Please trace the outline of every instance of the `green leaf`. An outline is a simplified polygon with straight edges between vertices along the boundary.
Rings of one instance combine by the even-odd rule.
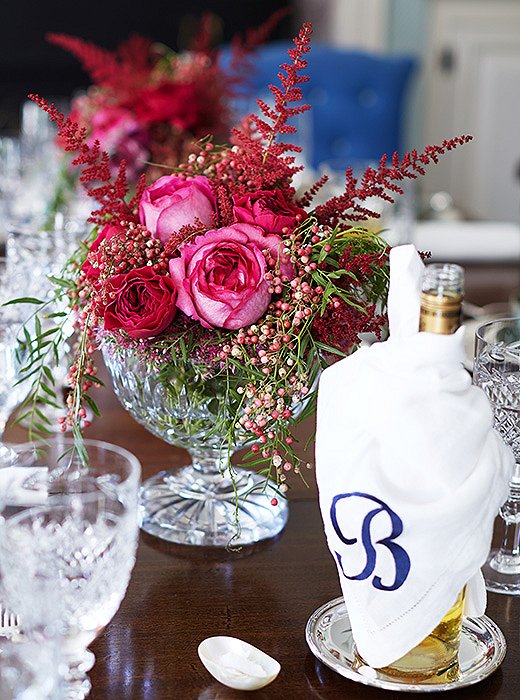
[[[47,275],[48,279],[54,284],[59,287],[69,289],[75,289],[75,283],[69,280],[51,275]]]
[[[105,385],[103,381],[98,377],[94,375],[89,375],[84,377],[93,383],[94,384],[98,386],[104,387]]]
[[[48,302],[31,297],[22,297],[18,298],[2,303],[1,306],[7,306],[17,304],[23,304],[23,303],[27,304],[42,305]]]
[[[31,421],[31,427],[30,432],[36,432],[44,436],[51,436],[53,435],[53,431],[52,431],[47,427],[40,423],[35,421]]]
[[[95,415],[98,417],[101,415],[99,409],[93,399],[88,395],[84,395],[83,398],[89,406]]]
[[[317,347],[322,350],[337,356],[344,357],[348,357],[347,353],[344,352],[338,349],[328,345],[325,343],[315,340],[314,342]]]
[[[52,421],[44,414],[42,410],[35,406],[34,408],[34,412],[40,419],[44,424],[48,425],[52,425]]]
[[[57,398],[56,392],[54,391],[45,384],[42,382],[40,385],[42,391],[52,398],[55,399]]]
[[[53,313],[46,314],[45,313],[44,318],[49,319],[59,318],[68,317],[69,314],[66,312],[55,312]]]
[[[43,372],[49,381],[54,385],[55,385],[55,379],[49,367],[43,365],[42,370]]]

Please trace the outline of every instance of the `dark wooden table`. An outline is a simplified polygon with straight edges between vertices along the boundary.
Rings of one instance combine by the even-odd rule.
[[[237,553],[171,545],[142,534],[136,565],[127,595],[112,622],[91,647],[98,661],[90,673],[93,700],[235,700],[316,699],[349,698],[359,700],[407,698],[408,694],[385,691],[359,685],[333,672],[315,658],[306,645],[304,633],[307,620],[316,608],[341,594],[336,569],[326,545],[316,499],[316,486],[312,479],[309,489],[297,484],[290,493],[290,520],[280,538]],[[213,635],[232,635],[250,642],[276,658],[283,668],[273,685],[252,693],[233,691],[213,680],[199,661],[196,650],[200,640]],[[88,436],[120,444],[134,452],[142,462],[145,477],[167,466],[180,466],[186,459],[186,453],[163,443],[138,426],[119,405],[109,387],[99,397],[104,414],[88,429]],[[451,693],[449,698],[471,700],[518,700],[520,696],[520,599],[490,593],[487,614],[501,627],[507,639],[508,653],[500,669],[480,684]],[[467,299],[480,304],[507,299],[512,288],[520,286],[520,270],[514,266],[483,266],[467,270]],[[301,428],[302,437],[313,428],[309,422]],[[9,435],[20,438],[19,429],[11,429]]]

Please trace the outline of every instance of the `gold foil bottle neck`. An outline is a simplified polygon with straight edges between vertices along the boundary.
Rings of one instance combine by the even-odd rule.
[[[422,292],[421,297],[421,303],[419,331],[441,334],[453,334],[461,324],[461,307],[463,298],[461,294],[445,294],[439,295],[435,289],[430,291]]]
[[[461,311],[464,287],[464,271],[461,266],[451,263],[434,263],[426,266],[423,274],[419,331],[441,334],[453,334],[461,324]]]

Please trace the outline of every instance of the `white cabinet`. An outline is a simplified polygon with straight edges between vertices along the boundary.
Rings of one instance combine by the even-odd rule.
[[[445,188],[453,195],[457,205],[469,216],[489,220],[520,221],[520,0],[432,0],[428,25],[428,44],[424,75],[426,84],[424,119],[424,143],[438,143],[442,138],[465,133],[472,133],[474,141],[444,158],[430,170],[423,182],[423,191],[426,195]]]

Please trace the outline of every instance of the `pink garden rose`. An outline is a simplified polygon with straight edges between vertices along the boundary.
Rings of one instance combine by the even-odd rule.
[[[210,183],[206,177],[198,176],[188,179],[173,175],[168,175],[160,178],[150,186],[144,190],[140,203],[139,210],[140,221],[152,234],[156,238],[165,244],[173,233],[177,232],[184,226],[194,224],[196,219],[200,220],[204,226],[211,226],[213,222],[213,215],[216,211],[216,203]]]
[[[252,324],[262,316],[270,302],[269,284],[265,281],[264,276],[268,269],[263,251],[268,250],[273,258],[279,259],[282,240],[276,235],[266,235],[261,227],[240,223],[219,229],[209,231],[181,247],[180,257],[170,260],[169,267],[171,276],[178,291],[177,305],[180,310],[207,328],[218,327],[229,329],[236,329]],[[281,263],[281,274],[290,279],[294,276],[292,265],[286,261]]]
[[[287,201],[279,190],[266,190],[248,194],[235,198],[233,209],[236,221],[254,224],[262,227],[266,232],[280,234],[286,228],[292,231],[298,223],[297,216],[303,221],[307,216],[306,212],[292,203]]]
[[[176,313],[176,288],[174,283],[168,275],[159,275],[150,267],[142,267],[125,274],[119,274],[107,279],[107,289],[114,297],[104,310],[104,328],[109,331],[116,330],[125,330],[131,338],[150,338],[157,335],[169,326]]]
[[[89,250],[88,256],[82,266],[82,270],[91,282],[95,282],[99,277],[99,249],[103,241],[109,239],[122,232],[121,228],[111,224],[106,224],[99,232],[97,236],[91,244]]]
[[[115,173],[119,165],[119,162],[124,159],[127,164],[127,172],[130,179],[135,179],[142,171],[149,154],[148,149],[149,133],[130,111],[110,105],[96,111],[92,116],[90,125],[89,146],[97,140],[100,142],[102,149],[108,152],[111,157],[111,165]]]

